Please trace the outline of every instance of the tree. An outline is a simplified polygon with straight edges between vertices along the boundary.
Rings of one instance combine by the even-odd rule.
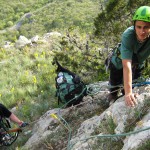
[[[8,21],[6,26],[9,27],[13,26],[13,22],[12,21]]]
[[[122,33],[127,27],[132,25],[132,17],[135,10],[142,5],[150,5],[150,0],[148,3],[148,0],[144,1],[140,0],[130,0],[126,1],[122,0],[109,0],[105,5],[98,15],[95,19],[94,23],[95,27],[95,34],[98,38],[102,39],[106,39],[107,43],[105,44],[112,46],[113,46],[118,42],[120,42],[120,37]]]

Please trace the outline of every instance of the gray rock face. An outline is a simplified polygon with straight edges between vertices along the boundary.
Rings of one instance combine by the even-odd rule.
[[[99,130],[99,133],[95,133],[96,129],[101,127],[106,120],[111,120],[115,125],[113,133],[117,135],[123,134],[130,131],[125,131],[127,126],[136,119],[138,112],[140,116],[140,114],[147,105],[147,103],[150,99],[150,86],[141,86],[143,87],[134,88],[134,92],[138,92],[139,94],[138,99],[137,97],[138,105],[133,108],[125,106],[124,97],[120,98],[116,101],[108,108],[98,115],[95,114],[83,121],[79,127],[76,133],[70,138],[69,144],[71,150],[83,150],[92,149],[98,139],[97,136],[101,137],[105,135],[110,135],[112,134],[106,133],[102,130]],[[102,87],[99,92],[92,96],[88,95],[89,96],[84,97],[84,102],[78,106],[76,106],[69,108],[60,110],[59,109],[54,109],[49,111],[39,119],[39,120],[35,125],[33,129],[33,134],[26,144],[25,144],[24,148],[33,149],[38,149],[36,145],[40,144],[42,140],[53,133],[57,133],[58,129],[63,125],[59,124],[57,127],[53,128],[53,124],[57,122],[58,123],[57,119],[50,117],[51,114],[57,114],[59,110],[62,117],[68,115],[71,111],[78,112],[82,109],[82,113],[88,114],[91,111],[96,110],[100,111],[102,106],[101,103],[105,101],[107,97],[108,93],[107,86],[107,82],[102,82],[97,84]],[[137,134],[129,134],[124,136],[122,150],[127,150],[136,149],[141,146],[144,141],[150,140],[150,130],[147,130],[136,133],[136,131],[142,130],[146,128],[150,127],[150,111],[146,111],[144,115],[135,123],[131,132],[135,133]],[[109,122],[105,125],[107,126]],[[117,137],[120,139],[122,137]]]
[[[31,40],[29,40],[24,36],[20,36],[18,40],[15,44],[15,47],[19,49],[20,48],[22,48],[26,46],[27,45],[33,44],[31,42]]]

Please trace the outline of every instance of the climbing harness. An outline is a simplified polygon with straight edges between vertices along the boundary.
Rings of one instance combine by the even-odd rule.
[[[116,59],[121,59],[121,54],[119,48],[121,45],[121,43],[119,43],[109,52],[108,56],[105,61],[105,68],[107,73],[110,68],[111,60],[113,56],[116,56]]]

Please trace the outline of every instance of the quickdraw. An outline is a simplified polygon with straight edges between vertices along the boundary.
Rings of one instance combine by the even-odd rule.
[[[110,52],[108,55],[108,56],[105,61],[105,68],[107,73],[109,68],[110,70],[110,66],[111,60],[113,55],[117,56],[117,58],[121,59],[121,54],[119,48],[121,45],[121,43],[118,43]]]

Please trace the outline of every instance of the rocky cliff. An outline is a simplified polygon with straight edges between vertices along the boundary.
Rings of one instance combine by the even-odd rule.
[[[57,150],[102,150],[106,149],[121,150],[136,150],[140,147],[146,146],[146,144],[150,138],[150,100],[150,85],[144,85],[133,88],[135,93],[136,91],[139,95],[137,99],[138,103],[136,107],[131,108],[126,106],[124,101],[124,97],[121,97],[114,102],[108,109],[104,109],[103,105],[109,93],[107,88],[108,82],[101,82],[96,84],[96,86],[102,87],[97,93],[84,97],[83,102],[78,105],[74,106],[64,109],[59,108],[55,109],[51,109],[42,116],[35,124],[32,131],[32,136],[27,142],[24,147],[25,149],[40,150],[50,149]]]

